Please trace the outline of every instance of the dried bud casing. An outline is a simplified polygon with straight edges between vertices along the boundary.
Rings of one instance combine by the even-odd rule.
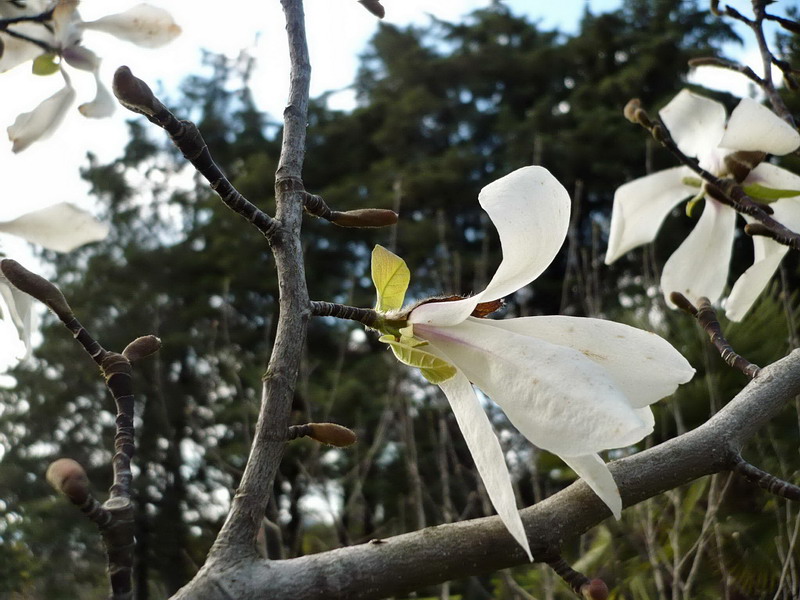
[[[89,482],[85,471],[79,463],[71,459],[63,458],[55,461],[48,468],[46,474],[46,478],[49,484],[57,491],[65,495],[75,504],[81,505],[86,501],[89,495]]]
[[[398,215],[393,211],[386,209],[358,209],[344,212],[335,211],[331,214],[330,221],[335,224],[344,227],[371,228],[390,226],[396,224],[398,220]]]
[[[765,152],[755,151],[738,151],[724,156],[724,163],[727,170],[734,178],[737,183],[743,182],[750,172],[758,166],[766,157]]]
[[[72,317],[72,311],[61,291],[52,283],[40,276],[28,270],[12,259],[3,259],[0,263],[0,270],[10,283],[23,292],[35,298],[47,306],[64,322]]]
[[[713,14],[717,16],[721,16],[724,14],[720,11],[719,4],[719,0],[710,0],[710,9]]]
[[[381,4],[379,0],[358,0],[369,12],[381,19],[385,17],[385,8]]]
[[[126,346],[122,353],[130,362],[134,362],[152,354],[158,351],[161,346],[161,339],[153,335],[138,337]]]
[[[338,424],[330,423],[309,423],[307,436],[318,442],[338,447],[346,447],[354,444],[357,440],[355,433],[351,430]]]

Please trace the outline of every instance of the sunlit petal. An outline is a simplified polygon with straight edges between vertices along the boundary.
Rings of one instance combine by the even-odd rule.
[[[608,246],[605,259],[605,264],[610,264],[633,248],[652,241],[656,236],[663,221],[673,208],[687,197],[699,191],[682,183],[684,177],[692,175],[687,167],[675,167],[631,181],[618,188],[615,192]]]
[[[662,271],[661,286],[669,305],[673,306],[669,298],[670,292],[680,292],[695,304],[700,296],[707,296],[713,304],[718,301],[723,292],[727,282],[735,228],[736,212],[730,207],[721,204],[713,200],[706,199],[703,212],[697,224],[686,239],[667,261]]]
[[[29,358],[31,351],[31,341],[33,312],[32,308],[33,304],[33,298],[29,295],[20,291],[9,283],[5,277],[0,273],[0,295],[8,312],[8,316],[11,320],[16,329],[20,339],[25,344],[26,352],[24,359]]]
[[[759,164],[756,168],[752,170],[745,181],[745,184],[752,183],[758,183],[774,189],[795,190],[800,190],[800,176],[787,170],[766,162]],[[787,199],[792,202],[800,203],[800,196]]]
[[[491,501],[506,527],[532,560],[530,549],[519,513],[504,456],[496,435],[468,379],[460,371],[456,376],[439,384],[449,401],[457,421]]]
[[[725,304],[725,311],[726,317],[733,321],[741,321],[769,282],[789,248],[763,236],[753,236],[754,254],[754,263],[739,278],[734,285]],[[795,232],[800,232],[800,201],[792,198],[778,200],[771,204],[774,219]]]
[[[693,157],[697,157],[710,151],[717,147],[724,132],[726,117],[726,111],[722,104],[684,89],[671,100],[669,104],[659,111],[659,115],[682,152]]]
[[[66,202],[27,213],[11,221],[5,222],[0,222],[0,232],[13,234],[49,249],[61,252],[68,252],[84,244],[103,239],[108,235],[108,226],[99,222],[88,213]]]
[[[623,392],[605,369],[576,350],[487,325],[484,320],[470,318],[458,325],[450,327],[415,326],[416,335],[442,351],[467,377],[500,406],[517,429],[537,446],[560,455],[574,456],[630,445],[642,439],[650,430],[631,407]]]
[[[91,102],[82,104],[77,108],[86,118],[105,118],[112,115],[116,107],[116,102],[114,98],[99,78],[99,73],[95,70],[96,92],[96,96]]]
[[[734,150],[766,152],[777,155],[782,155],[791,152],[800,146],[800,133],[769,109],[752,99],[744,97],[730,116],[726,130],[720,142],[720,146]]]
[[[555,345],[565,346],[574,349],[606,370],[632,406],[637,408],[644,407],[673,393],[679,385],[688,381],[693,377],[695,371],[684,357],[668,342],[656,334],[623,324],[599,319],[563,316],[538,316],[499,320],[483,320],[484,324],[521,335],[533,337]]]
[[[36,45],[26,41],[8,35],[0,34],[0,41],[3,45],[3,50],[0,56],[0,73],[8,70],[18,65],[33,59],[43,53],[43,49]],[[23,23],[12,27],[13,30],[26,35],[31,38],[48,42],[52,42],[52,36],[47,30],[40,26],[28,23]]]
[[[75,92],[64,73],[66,85],[58,92],[42,102],[32,111],[18,115],[13,125],[7,128],[9,138],[12,143],[12,151],[16,153],[25,149],[37,140],[43,139],[51,135],[61,122],[69,108],[75,100]]]
[[[424,304],[413,311],[409,318],[409,322],[439,325],[452,325],[463,321],[472,311],[479,302],[497,299],[510,294],[530,283],[547,268],[560,249],[566,236],[569,222],[570,200],[568,194],[561,184],[544,168],[533,166],[519,169],[484,187],[479,196],[479,201],[497,229],[502,247],[503,259],[492,280],[484,291],[470,298],[461,301]]]
[[[124,12],[107,16],[94,21],[82,23],[82,28],[100,31],[111,34],[120,39],[148,48],[157,48],[167,44],[181,33],[181,29],[174,21],[170,13],[163,9],[146,4],[139,4]]]
[[[621,519],[622,501],[618,488],[607,466],[597,454],[589,454],[581,456],[561,457],[564,461],[580,478],[584,480],[597,495],[608,507],[616,519]]]

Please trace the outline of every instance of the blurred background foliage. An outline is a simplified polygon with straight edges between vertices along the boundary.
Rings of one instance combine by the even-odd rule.
[[[586,12],[575,35],[543,30],[496,2],[459,23],[432,21],[423,28],[382,25],[364,53],[355,83],[358,105],[351,113],[328,110],[324,97],[311,101],[305,186],[339,210],[367,207],[395,208],[401,224],[388,230],[346,230],[309,218],[303,231],[310,296],[365,307],[375,302],[367,264],[374,243],[381,243],[405,258],[413,273],[409,298],[481,290],[501,258],[495,232],[475,200],[480,187],[522,165],[542,164],[554,173],[575,199],[569,239],[553,265],[533,284],[509,299],[506,315],[567,314],[608,317],[659,332],[683,352],[699,372],[694,380],[657,406],[657,429],[644,444],[653,445],[699,425],[747,383],[722,363],[692,319],[666,309],[657,287],[659,267],[692,226],[681,205],[666,222],[656,243],[631,253],[607,269],[602,262],[614,189],[626,181],[675,162],[621,115],[626,100],[638,96],[654,112],[685,86],[688,58],[719,54],[723,43],[738,40],[728,25],[691,1],[633,0],[607,15]],[[163,350],[135,367],[138,442],[136,462],[138,600],[163,597],[181,587],[201,566],[244,466],[274,328],[278,292],[271,255],[263,237],[224,207],[168,144],[140,118],[130,121],[130,142],[116,161],[102,165],[90,154],[83,172],[113,232],[108,239],[65,256],[48,255],[58,282],[84,325],[108,348],[119,350],[139,334],[158,334]],[[333,420],[357,431],[358,445],[338,451],[302,439],[289,444],[264,521],[263,552],[271,558],[298,556],[446,522],[492,514],[489,503],[446,401],[437,390],[395,362],[373,336],[346,322],[312,319],[294,410],[294,422]],[[50,461],[66,455],[86,465],[98,496],[109,485],[114,409],[93,363],[49,316],[33,361],[15,369],[16,388],[0,390],[0,437],[5,449],[0,475],[0,598],[105,598],[104,559],[94,527],[46,486],[43,475]],[[741,480],[718,474],[628,509],[619,523],[608,520],[565,549],[565,556],[590,575],[606,578],[616,599],[795,598],[798,590],[797,510]],[[168,102],[179,116],[196,120],[215,158],[243,194],[268,212],[274,208],[273,187],[281,126],[256,109],[247,88],[253,57],[207,56],[205,73],[187,77],[181,94]],[[743,324],[724,326],[736,350],[762,366],[786,354],[796,337],[797,298],[777,282]],[[575,477],[558,459],[529,445],[490,402],[487,407],[505,448],[521,505],[528,505],[570,484]],[[419,597],[444,598],[554,599],[574,596],[545,566],[531,565],[420,591]],[[754,463],[790,480],[797,473],[798,406],[791,406],[743,452]],[[747,238],[738,237],[733,270],[740,273],[752,258]],[[797,260],[788,260],[782,274],[786,289],[797,289]],[[783,39],[785,55],[799,57],[796,39]],[[733,107],[737,99],[722,93],[705,92]]]

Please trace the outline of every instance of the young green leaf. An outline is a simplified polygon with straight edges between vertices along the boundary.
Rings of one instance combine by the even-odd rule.
[[[794,197],[800,195],[800,190],[776,189],[763,186],[759,184],[751,184],[743,187],[746,194],[756,199],[766,201],[773,201],[784,198]]]
[[[410,281],[410,272],[403,259],[377,244],[372,253],[372,279],[377,292],[376,311],[383,312],[402,308],[405,293]]]
[[[48,54],[43,54],[34,59],[32,63],[32,71],[34,75],[44,76],[53,74],[59,71],[60,65],[55,62],[56,55],[52,53],[46,53]]]
[[[446,361],[432,354],[406,344],[400,342],[390,335],[384,335],[378,340],[389,345],[398,360],[403,363],[413,367],[419,368],[422,374],[430,383],[439,384],[452,378],[457,372],[455,367]]]

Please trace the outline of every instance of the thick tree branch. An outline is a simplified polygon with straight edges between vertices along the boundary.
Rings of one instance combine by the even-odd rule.
[[[255,560],[257,556],[255,541],[288,437],[289,417],[309,313],[309,301],[305,279],[303,258],[299,235],[302,220],[304,192],[301,180],[308,106],[310,72],[302,0],[281,0],[287,21],[287,29],[292,67],[289,104],[284,112],[285,124],[281,155],[276,176],[276,218],[282,225],[270,239],[275,261],[280,292],[279,313],[276,337],[271,358],[263,382],[261,407],[249,458],[239,486],[233,499],[231,510],[201,573],[212,573],[218,568]],[[197,597],[194,592],[187,592],[189,597]],[[191,583],[186,589],[195,589]]]
[[[275,600],[303,599],[308,600],[362,600],[382,598],[455,578],[490,572],[524,563],[527,557],[496,516],[434,527],[382,540],[289,560],[269,562],[257,559],[220,564],[215,572],[204,571],[175,597],[183,599],[215,600],[268,598]],[[742,446],[800,392],[800,351],[795,351],[787,357],[765,368],[729,403],[705,424],[694,430],[641,453],[609,464],[627,507],[706,475],[734,468]],[[544,560],[565,542],[577,537],[609,516],[609,511],[581,480],[521,513],[535,558]]]

